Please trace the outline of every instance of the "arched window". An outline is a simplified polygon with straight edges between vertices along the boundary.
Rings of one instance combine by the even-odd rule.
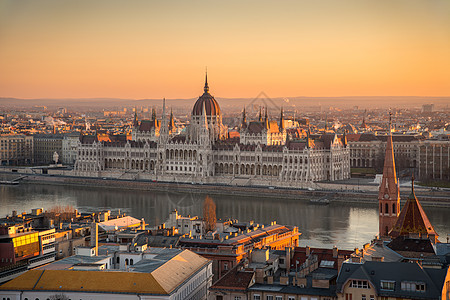
[[[382,213],[382,204],[380,202],[380,213]]]
[[[133,265],[133,259],[130,259],[130,265]]]
[[[120,257],[117,257],[117,264],[120,264]]]
[[[126,260],[125,258],[125,265],[128,265],[129,263],[128,257]]]
[[[392,213],[395,214],[396,214],[396,203],[393,203],[392,206]]]
[[[388,212],[388,205],[386,202],[385,207],[385,214],[389,213]]]

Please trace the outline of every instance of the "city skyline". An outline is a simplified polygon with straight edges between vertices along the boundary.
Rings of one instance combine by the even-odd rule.
[[[92,98],[97,97],[128,98],[196,98],[200,93],[198,82],[202,79],[207,65],[215,95],[228,98],[245,97],[252,98],[262,90],[273,97],[394,96],[420,96],[441,97],[450,96],[450,38],[450,3],[446,1],[423,2],[419,1],[352,1],[344,3],[329,0],[318,3],[300,2],[194,2],[161,3],[149,1],[117,2],[93,1],[68,1],[63,3],[52,1],[0,1],[0,63],[4,71],[0,76],[1,97],[34,98]]]

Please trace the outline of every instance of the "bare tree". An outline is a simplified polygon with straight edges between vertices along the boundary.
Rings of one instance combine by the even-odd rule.
[[[216,227],[216,206],[214,202],[211,197],[208,196],[207,195],[203,204],[203,218],[205,225],[205,232],[214,231],[215,231]]]
[[[54,220],[55,224],[59,224],[61,222],[67,221],[76,216],[75,209],[74,207],[70,205],[65,206],[59,205],[57,205],[50,208],[50,209],[45,212],[46,217]]]

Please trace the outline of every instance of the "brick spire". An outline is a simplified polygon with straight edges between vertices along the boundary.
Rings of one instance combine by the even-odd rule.
[[[389,133],[387,139],[386,149],[382,180],[379,189],[379,194],[378,198],[379,202],[379,233],[380,237],[387,237],[397,220],[399,214],[400,204],[400,194],[396,175],[392,136],[390,132]]]

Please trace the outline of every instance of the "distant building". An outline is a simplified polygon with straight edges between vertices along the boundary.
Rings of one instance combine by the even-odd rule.
[[[80,136],[80,134],[78,133],[66,133],[68,134],[64,134],[62,142],[61,159],[61,163],[65,164],[66,165],[74,165],[76,161],[77,157],[77,149]]]
[[[450,181],[450,140],[427,140],[420,144],[419,148],[418,161],[418,172],[419,180],[425,181],[432,180]]]
[[[32,163],[33,159],[33,137],[24,135],[5,135],[1,134],[0,137],[0,165],[6,165],[10,166],[19,165],[28,165]]]
[[[422,107],[422,112],[425,113],[430,113],[434,111],[434,104],[423,104]]]
[[[350,164],[352,168],[369,168],[382,169],[383,167],[386,143],[389,135],[361,134],[348,134],[347,137],[348,143],[350,150]],[[418,166],[418,159],[419,147],[425,138],[420,135],[392,135],[393,144],[393,148],[397,165],[401,168],[413,168]]]
[[[61,155],[63,147],[63,140],[64,136],[61,134],[37,134],[33,135],[34,145],[34,163],[38,165],[45,165],[49,164],[54,163],[53,156],[55,152]]]

